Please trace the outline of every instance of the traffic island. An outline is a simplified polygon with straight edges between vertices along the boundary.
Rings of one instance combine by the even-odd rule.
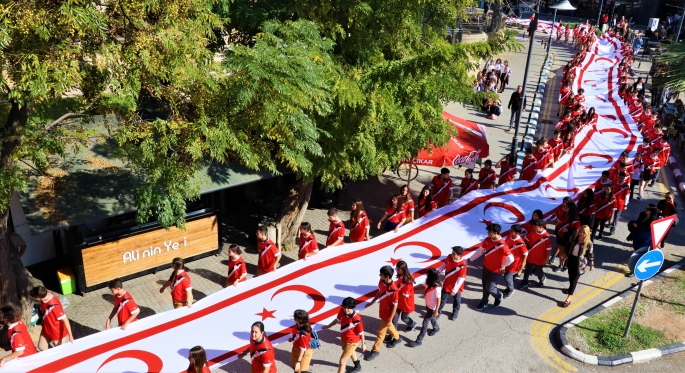
[[[635,296],[637,285],[631,288],[560,327],[558,331],[558,337],[564,354],[574,359],[588,364],[614,366],[644,361],[674,353],[685,351],[685,306],[685,261],[682,261],[644,283],[642,292],[628,338],[623,337]]]

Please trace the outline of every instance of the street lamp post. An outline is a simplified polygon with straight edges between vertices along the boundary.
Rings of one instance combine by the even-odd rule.
[[[539,20],[539,0],[536,6],[533,10],[534,12],[534,18],[530,23],[531,30],[529,47],[523,81],[519,107],[515,122],[514,135],[512,141],[511,154],[515,155],[517,151],[521,117],[524,106],[528,75],[529,73],[531,59],[535,41],[535,34]]]
[[[552,26],[550,30],[550,36],[549,41],[547,47],[547,52],[549,53],[553,35],[555,28],[555,24],[556,20],[557,10],[575,10],[576,8],[571,5],[568,0],[564,0],[560,2],[548,7],[554,9],[554,13]]]

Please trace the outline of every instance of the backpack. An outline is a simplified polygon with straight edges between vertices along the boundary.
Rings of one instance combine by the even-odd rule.
[[[317,332],[312,328],[311,335],[311,340],[309,344],[310,348],[313,349],[317,349],[321,346]]]

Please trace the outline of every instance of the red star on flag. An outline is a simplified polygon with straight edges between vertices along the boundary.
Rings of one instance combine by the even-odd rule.
[[[265,308],[263,308],[263,311],[259,313],[254,314],[262,318],[262,321],[266,320],[268,318],[273,318],[275,319],[274,313],[277,311],[275,310],[270,311]]]
[[[391,263],[392,266],[396,266],[398,262],[400,262],[402,259],[401,258],[397,259],[391,257],[389,261],[387,261],[385,262]]]
[[[548,199],[556,201],[557,199],[554,197],[547,197]]]
[[[589,166],[584,166],[585,169],[593,169],[593,166],[591,165],[587,165]]]
[[[481,219],[481,223],[483,223],[487,225],[493,224],[492,223],[493,221],[491,220]]]

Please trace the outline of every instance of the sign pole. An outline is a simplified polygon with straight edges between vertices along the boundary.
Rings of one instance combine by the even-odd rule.
[[[644,280],[640,280],[639,283],[638,288],[634,302],[631,311],[625,331],[624,336],[622,337],[626,338],[628,337],[634,316],[643,285]]]

